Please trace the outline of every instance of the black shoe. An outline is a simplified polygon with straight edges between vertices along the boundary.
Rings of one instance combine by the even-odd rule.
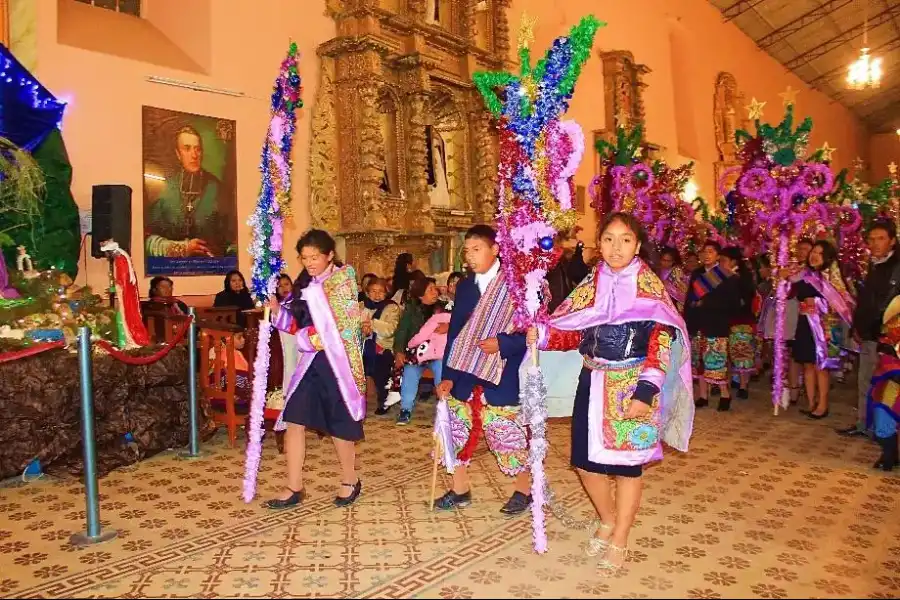
[[[725,412],[730,410],[731,404],[731,400],[730,396],[725,398],[720,398],[717,409],[718,412]]]
[[[855,424],[844,429],[836,429],[836,432],[840,435],[846,437],[859,437],[866,436],[867,432],[859,429]]]
[[[336,496],[334,500],[334,505],[337,507],[347,507],[353,504],[358,498],[361,492],[361,480],[358,479],[355,484],[342,483],[341,485],[345,487],[352,488],[352,492],[349,496],[345,497]]]
[[[703,408],[708,406],[709,404],[708,400],[705,398],[699,398],[695,399],[695,408]]]
[[[739,389],[737,392],[737,398],[743,400],[747,400],[749,397],[749,391],[746,389]]]
[[[389,411],[389,409],[383,406],[380,406],[375,409],[374,414],[377,416],[381,416],[386,415]]]
[[[465,508],[471,505],[472,501],[471,494],[471,490],[462,494],[458,494],[451,490],[450,490],[434,502],[434,505],[437,509],[447,511],[452,510],[455,508]]]
[[[829,409],[825,409],[827,410],[824,413],[820,414],[816,414],[813,412],[811,412],[807,415],[809,419],[818,420],[820,420],[828,417],[829,415]]]
[[[528,510],[532,502],[532,495],[526,495],[516,490],[500,510],[501,513],[510,516],[518,515]]]
[[[885,438],[875,438],[882,449],[882,455],[874,466],[888,472],[892,471],[897,465],[900,458],[900,448],[898,448],[898,434]]]
[[[799,409],[798,411],[800,415],[808,416],[812,413],[814,409]]]
[[[300,505],[305,497],[305,490],[296,491],[292,490],[292,495],[286,499],[273,499],[264,503],[264,507],[274,510],[280,510]]]

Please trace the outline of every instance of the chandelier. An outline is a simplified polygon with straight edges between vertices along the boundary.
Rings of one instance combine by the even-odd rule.
[[[882,59],[869,56],[868,39],[868,2],[866,2],[864,9],[863,38],[863,47],[859,58],[849,66],[847,78],[848,87],[855,90],[860,90],[870,88],[879,88],[882,76]]]
[[[847,81],[848,86],[852,89],[857,90],[869,88],[879,88],[882,77],[882,59],[869,56],[869,49],[864,47],[859,58],[849,66]]]

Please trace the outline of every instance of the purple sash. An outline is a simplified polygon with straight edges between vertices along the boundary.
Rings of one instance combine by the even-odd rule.
[[[822,317],[831,310],[848,325],[852,323],[853,299],[845,298],[832,284],[819,274],[807,269],[798,277],[811,285],[821,296],[814,299],[816,306],[816,311],[812,313],[801,312],[807,317],[816,347],[816,360],[817,368],[823,370],[835,370],[842,367],[842,357],[829,357],[828,350],[829,343],[833,343],[830,331],[826,333]]]
[[[669,269],[665,269],[660,273],[660,277],[664,284],[666,289],[673,301],[679,305],[683,305],[686,299],[688,282],[682,269],[678,266]]]
[[[296,340],[299,359],[288,388],[285,392],[285,407],[319,351],[324,351],[336,378],[342,397],[350,415],[356,421],[363,420],[366,412],[365,381],[362,369],[362,340],[355,270],[347,266],[315,279],[303,290],[302,297],[308,305],[318,340],[309,339],[309,329],[302,329],[296,332]],[[273,321],[274,326],[281,330],[290,331],[293,317],[285,304]],[[282,420],[284,408],[276,424],[276,430],[283,430],[286,426]]]
[[[556,311],[550,321],[551,327],[566,331],[580,331],[601,325],[613,325],[636,321],[652,321],[673,327],[678,333],[672,345],[672,364],[661,382],[659,400],[661,437],[668,445],[682,452],[687,452],[692,429],[694,413],[689,339],[683,319],[675,309],[658,276],[640,259],[635,258],[623,271],[614,272],[603,262],[596,268],[594,276],[577,287]],[[610,451],[605,453],[606,464],[642,464],[658,457],[658,447],[642,451]],[[602,444],[602,431],[595,431],[592,426],[589,435],[589,455],[598,455],[594,448]]]

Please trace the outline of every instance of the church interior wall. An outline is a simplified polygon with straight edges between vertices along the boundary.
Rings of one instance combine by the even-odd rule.
[[[60,4],[74,0],[28,0],[38,7],[31,14],[30,38],[17,40],[19,51],[31,57],[33,71],[50,90],[71,102],[62,128],[74,170],[73,193],[81,209],[90,209],[92,185],[124,182],[134,190],[132,249],[135,265],[143,265],[141,196],[142,190],[141,107],[145,105],[236,120],[237,152],[237,197],[241,271],[250,271],[250,257],[245,251],[251,235],[245,223],[254,206],[259,186],[258,162],[269,116],[269,92],[290,38],[300,46],[305,108],[299,112],[294,158],[294,226],[285,233],[289,271],[296,274],[299,265],[290,244],[310,222],[308,169],[312,115],[319,78],[317,46],[335,36],[335,24],[326,13],[326,0],[235,0],[205,3],[205,27],[190,28],[176,20],[180,2],[145,0],[156,27],[190,57],[196,68],[161,67],[160,62],[121,57],[59,42]],[[538,18],[534,54],[542,53],[553,40],[589,11],[609,24],[598,33],[594,52],[578,83],[568,116],[581,124],[589,141],[593,132],[607,128],[600,51],[627,50],[651,70],[645,78],[646,141],[661,146],[669,162],[696,161],[698,192],[708,198],[714,196],[713,165],[718,158],[713,120],[714,87],[718,73],[731,72],[748,103],[751,97],[767,102],[765,117],[779,121],[782,111],[780,94],[788,85],[798,90],[797,111],[816,120],[811,145],[818,146],[827,140],[836,149],[834,166],[839,169],[877,149],[851,113],[821,93],[809,90],[732,25],[723,22],[720,14],[705,0],[632,0],[628,3],[610,0],[512,0],[509,17],[514,55],[517,25],[523,12]],[[177,277],[176,294],[205,296],[221,289],[222,277]],[[151,74],[245,93],[244,98],[174,88],[146,81]],[[105,262],[88,258],[88,266],[76,283],[100,287],[106,283]],[[597,163],[590,147],[575,180],[578,186],[589,186]],[[596,224],[589,206],[581,220],[580,238],[593,248]],[[120,44],[129,44],[126,31],[110,28],[102,33]],[[382,0],[382,5],[399,6],[403,0]]]

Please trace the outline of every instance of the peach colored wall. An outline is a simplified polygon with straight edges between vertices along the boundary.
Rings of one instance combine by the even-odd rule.
[[[249,232],[244,222],[253,208],[259,185],[258,157],[268,120],[268,93],[290,37],[300,45],[306,109],[301,111],[295,154],[294,207],[298,222],[285,238],[292,240],[308,223],[307,168],[311,111],[319,79],[315,46],[334,36],[334,24],[325,14],[325,0],[232,0],[201,3],[210,11],[208,76],[195,75],[62,45],[57,42],[57,0],[33,0],[37,4],[38,56],[37,76],[54,92],[71,100],[64,124],[64,134],[74,168],[73,192],[80,206],[89,208],[92,184],[125,182],[135,190],[133,253],[139,276],[143,274],[141,201],[141,105],[149,105],[237,120],[238,196],[241,246],[249,243]],[[666,147],[671,161],[695,159],[700,193],[708,197],[713,193],[713,168],[716,152],[712,120],[714,81],[720,70],[734,73],[742,92],[768,102],[766,116],[780,119],[781,103],[778,94],[788,85],[804,90],[802,83],[759,49],[732,24],[724,24],[719,13],[705,0],[568,0],[564,3],[541,0],[515,0],[509,16],[514,33],[523,10],[539,18],[534,47],[536,56],[588,11],[610,24],[599,32],[595,49],[628,49],[653,71],[645,78],[648,140]],[[850,163],[857,155],[869,152],[863,130],[845,109],[816,92],[803,91],[798,98],[798,113],[812,115],[817,124],[811,140],[815,146],[826,140],[839,151],[835,154],[837,168]],[[604,128],[602,65],[594,52],[580,79],[569,115],[587,131]],[[148,74],[169,77],[245,92],[247,98],[234,98],[167,87],[145,81]],[[206,294],[220,290],[220,277],[178,278],[178,294]],[[88,279],[97,288],[105,282],[105,264],[89,258]],[[577,184],[588,185],[594,173],[591,150],[577,175]],[[146,0],[149,17],[163,25],[166,20],[153,12],[174,0]],[[593,245],[595,224],[589,213],[581,238]],[[292,273],[297,269],[296,256],[291,251],[285,252]],[[247,273],[250,257],[242,252],[239,265]],[[169,35],[181,35],[171,23]],[[103,35],[117,35],[113,29]]]
[[[800,80],[761,50],[733,24],[723,22],[721,14],[706,0],[568,0],[564,2],[548,2],[544,0],[515,0],[509,14],[514,39],[522,11],[538,18],[534,54],[542,53],[552,39],[568,30],[583,15],[590,13],[609,24],[597,33],[595,51],[578,82],[569,113],[587,131],[605,128],[602,67],[596,51],[626,49],[653,71],[645,77],[646,128],[648,140],[666,148],[669,162],[680,165],[679,156],[695,161],[700,194],[709,199],[714,196],[713,165],[717,158],[713,120],[714,85],[717,74],[723,71],[733,73],[749,104],[751,97],[767,102],[764,116],[779,122],[783,113],[780,94],[788,85],[799,91],[795,112],[801,116],[812,115],[815,124],[810,145],[817,148],[826,140],[839,150],[834,154],[835,168],[847,166],[859,155],[865,157],[868,151],[866,132],[849,111],[818,92],[808,90]],[[587,185],[593,176],[593,160],[585,160],[576,177],[578,184]],[[590,245],[594,239],[594,219],[589,214],[580,237]]]
[[[871,183],[875,183],[889,176],[889,171],[888,166],[892,163],[900,166],[900,135],[893,133],[886,133],[872,136],[869,143],[869,150]]]
[[[57,44],[57,0],[34,0],[38,5],[38,77],[49,89],[71,101],[62,127],[74,172],[73,193],[80,207],[90,208],[92,184],[125,183],[134,189],[132,250],[139,277],[143,276],[142,221],[142,180],[141,105],[146,105],[231,119],[237,121],[238,203],[241,248],[249,244],[249,228],[244,224],[255,204],[259,183],[259,153],[267,130],[271,87],[291,38],[298,43],[301,52],[304,98],[310,107],[318,85],[316,46],[335,35],[333,21],[324,15],[324,0],[238,0],[207,2],[211,7],[209,76],[197,75]],[[294,189],[295,226],[285,234],[289,241],[308,224],[307,187],[307,162],[310,126],[308,110],[300,110],[296,143]],[[150,74],[244,92],[248,97],[236,98],[154,84],[145,80]],[[177,277],[177,294],[209,294],[221,289],[222,277]],[[87,280],[96,289],[104,287],[106,280],[105,262],[88,258]],[[251,259],[244,249],[240,255],[240,268],[248,274]],[[298,271],[295,253],[291,250],[285,253],[292,273]],[[86,277],[81,273],[76,283],[83,286]],[[103,35],[114,36],[116,30],[107,30]],[[153,0],[147,0],[148,10],[153,10]]]

